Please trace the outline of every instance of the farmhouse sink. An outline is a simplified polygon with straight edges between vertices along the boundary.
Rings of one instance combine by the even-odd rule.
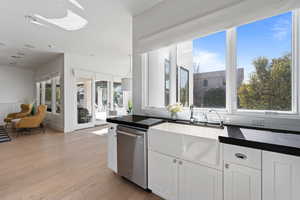
[[[164,123],[151,127],[148,132],[149,146],[150,150],[159,152],[167,154],[185,160],[191,161],[197,163],[203,164],[211,167],[219,169],[221,166],[221,151],[220,144],[217,137],[224,135],[225,129],[221,129],[208,127],[188,125],[184,124],[172,123]]]

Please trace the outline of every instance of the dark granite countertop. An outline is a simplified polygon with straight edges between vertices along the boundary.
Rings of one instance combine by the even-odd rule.
[[[126,116],[110,118],[107,119],[107,122],[113,123],[130,126],[134,126],[140,128],[147,129],[151,126],[152,126],[156,125],[165,121],[164,119],[150,117],[137,115],[129,115],[127,116]]]
[[[227,128],[227,134],[229,135],[223,136],[219,136],[219,142],[223,143],[254,148],[263,150],[292,155],[300,156],[300,134],[296,132],[281,131],[273,130],[261,130],[252,128],[248,128],[236,126],[232,126],[228,125]]]
[[[274,152],[287,154],[291,155],[300,156],[300,132],[295,132],[283,130],[274,130],[258,128],[248,127],[233,125],[226,124],[227,135],[219,137],[219,142],[223,143],[241,146],[259,149]],[[171,121],[170,119],[164,118],[146,116],[136,115],[129,115],[127,116],[111,118],[107,119],[107,123],[108,122],[124,125],[133,126],[140,128],[147,129],[151,126],[156,125],[163,122]],[[179,121],[184,121],[183,119]]]

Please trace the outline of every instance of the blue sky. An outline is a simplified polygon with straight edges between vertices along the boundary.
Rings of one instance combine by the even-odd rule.
[[[255,69],[252,65],[252,60],[260,56],[264,56],[269,58],[273,58],[281,56],[286,53],[291,51],[291,40],[292,14],[291,12],[276,16],[238,27],[237,30],[237,47],[238,67],[243,67],[245,70],[245,78],[247,79],[249,75]],[[200,72],[214,71],[219,70],[225,70],[226,38],[226,32],[219,32],[193,41],[193,55],[195,63],[200,63]]]

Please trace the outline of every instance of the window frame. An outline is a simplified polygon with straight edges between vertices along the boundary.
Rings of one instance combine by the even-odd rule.
[[[56,83],[57,79],[59,83],[60,95],[60,100],[59,104],[61,108],[62,108],[62,90],[61,77],[60,75],[57,76],[53,77],[52,80],[52,87],[54,87],[54,97],[52,99],[53,103],[52,101],[52,108],[54,108],[53,112],[52,113],[52,114],[59,115],[62,113],[62,109],[61,109],[59,113],[57,111],[57,87]]]
[[[164,102],[165,106],[168,106],[170,104],[170,100],[171,86],[171,63],[170,59],[165,59],[164,64],[164,91],[165,89],[164,94]],[[169,67],[168,76],[170,77],[167,77],[167,72],[166,69],[167,65]],[[168,84],[169,84],[169,88],[167,88],[167,78],[168,78],[169,83]],[[168,93],[165,91],[169,90]],[[167,97],[168,99],[168,104],[167,101]]]
[[[46,104],[46,86],[47,82],[51,83],[51,111],[46,110],[48,114],[59,115],[62,113],[62,109],[60,113],[57,113],[56,110],[56,79],[59,79],[60,85],[60,90],[62,91],[61,76],[59,75],[55,76],[51,77],[53,78],[48,78],[44,80],[38,81],[36,83],[36,103],[38,106],[44,104]],[[62,107],[62,92],[61,94],[61,99],[60,104]]]
[[[116,90],[115,84],[121,85],[122,88],[122,82],[114,80],[113,82],[112,80],[112,85],[113,99],[112,103],[113,105],[113,109],[122,109],[125,107],[124,102],[124,93],[121,89],[122,96],[121,94],[122,98],[122,106],[117,108],[117,107],[115,108],[115,100],[114,96],[115,88]]]
[[[261,117],[262,116],[281,117],[298,116],[299,114],[298,106],[300,103],[298,100],[299,91],[298,80],[300,76],[299,71],[297,68],[299,60],[299,54],[297,49],[299,48],[299,44],[297,44],[297,40],[299,42],[300,32],[296,30],[299,29],[299,21],[300,23],[299,16],[299,9],[285,12],[291,12],[292,16],[292,38],[291,51],[292,55],[291,76],[291,107],[292,107],[291,111],[269,110],[264,110],[238,109],[237,102],[237,82],[236,78],[237,72],[237,44],[236,46],[237,38],[237,27],[231,28],[231,37],[229,43],[232,47],[233,51],[228,53],[232,55],[231,56],[230,61],[233,62],[228,65],[230,66],[235,66],[233,70],[232,68],[230,72],[234,72],[234,77],[231,78],[232,79],[234,78],[234,83],[230,84],[229,88],[231,92],[231,97],[235,99],[235,100],[232,99],[235,105],[231,105],[231,114],[240,115],[257,116]],[[276,15],[274,15],[260,20],[268,19]],[[279,13],[278,15],[285,13]],[[298,54],[298,59],[297,57]]]
[[[185,107],[189,107],[191,102],[190,101],[190,70],[189,70],[186,68],[182,66],[178,66],[177,69],[177,75],[176,73],[177,79],[176,78],[177,83],[176,87],[177,87],[176,93],[176,97],[177,97],[176,101],[181,103],[181,72],[183,71],[187,73],[187,81],[188,85],[187,90],[188,94],[187,95],[187,100],[188,106],[183,106]]]
[[[262,117],[296,119],[300,119],[300,96],[299,98],[300,90],[300,44],[300,9],[289,11],[286,12],[292,12],[292,67],[291,65],[292,93],[291,95],[292,111],[266,110],[256,110],[238,109],[237,102],[237,48],[236,44],[237,42],[237,27],[229,28],[225,30],[220,30],[215,32],[226,31],[226,62],[225,66],[226,74],[226,108],[220,108],[216,109],[220,114],[233,115],[238,115],[254,117]],[[141,55],[142,71],[142,102],[141,109],[147,113],[155,111],[151,113],[163,112],[168,111],[163,107],[158,107],[148,106],[148,94],[149,89],[148,80],[148,59],[147,52]],[[169,102],[173,103],[180,97],[177,91],[179,86],[174,85],[178,81],[171,81],[170,96],[174,98],[175,93],[175,100],[171,98]],[[177,63],[171,62],[171,66],[170,79],[178,79],[173,77],[177,72]],[[210,108],[195,108],[195,110],[202,112],[207,112]],[[263,18],[266,19],[284,13],[278,13],[278,14]],[[186,107],[182,109],[184,112],[190,109]],[[204,37],[208,35],[204,35],[199,37]],[[264,19],[259,19],[256,21],[263,20]],[[239,26],[245,25],[243,23]],[[172,72],[175,68],[176,71]],[[170,58],[171,61],[174,58]],[[209,35],[214,33],[210,33]]]

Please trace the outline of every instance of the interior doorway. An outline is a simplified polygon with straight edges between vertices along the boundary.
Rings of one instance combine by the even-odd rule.
[[[105,124],[109,113],[110,107],[110,88],[109,83],[111,83],[107,80],[96,80],[95,83],[95,121],[96,125],[103,124]]]
[[[76,77],[76,94],[77,114],[77,127],[78,129],[91,127],[94,126],[94,117],[93,112],[94,108],[93,103],[93,83],[92,85],[93,81],[94,80],[87,78],[78,77],[77,79]]]

